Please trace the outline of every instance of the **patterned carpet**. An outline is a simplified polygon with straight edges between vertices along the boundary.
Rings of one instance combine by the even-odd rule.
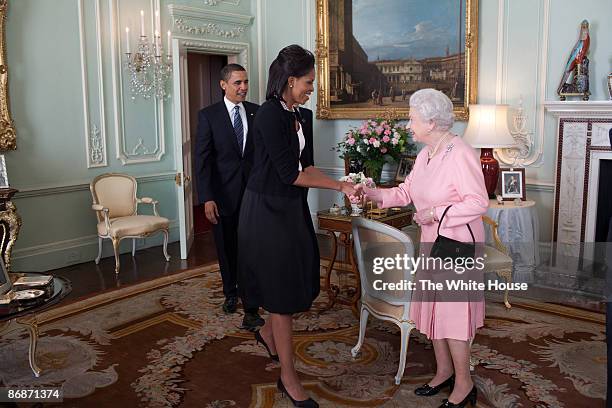
[[[231,407],[252,408],[290,407],[290,402],[276,391],[275,384],[280,368],[266,357],[264,349],[255,343],[250,333],[240,330],[241,314],[223,315],[220,306],[223,300],[219,276],[214,267],[202,269],[114,292],[48,312],[39,318],[42,322],[37,361],[44,371],[39,380],[33,377],[27,363],[27,339],[24,333],[15,333],[0,340],[0,381],[8,386],[37,385],[62,385],[67,405],[77,407]],[[479,407],[605,407],[606,353],[603,316],[556,306],[542,312],[533,306],[516,304],[510,312],[497,302],[487,302],[486,327],[479,330],[472,349],[472,356],[480,362],[473,374],[479,390]],[[315,312],[299,315],[295,320],[297,367],[308,391],[324,407],[437,407],[446,394],[428,398],[416,397],[412,390],[428,380],[436,368],[430,343],[418,333],[411,338],[406,371],[401,385],[395,386],[393,380],[398,364],[399,333],[395,327],[371,318],[362,353],[354,360],[349,353],[357,338],[357,321],[347,307],[336,307],[319,315]],[[315,309],[327,301],[323,295],[316,303]]]

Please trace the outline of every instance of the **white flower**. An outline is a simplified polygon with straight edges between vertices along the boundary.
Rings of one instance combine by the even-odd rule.
[[[373,146],[376,148],[380,147],[380,141],[376,140],[377,141],[373,142]]]
[[[368,145],[369,144],[369,140],[366,138],[363,139],[364,144]]]
[[[391,142],[393,145],[397,145],[399,141],[398,140],[397,138],[393,138],[391,141]]]
[[[369,187],[373,188],[375,185],[372,179],[368,177],[367,178],[363,172],[358,172],[360,173],[351,173],[340,178],[340,181],[349,182],[357,184],[364,184]]]

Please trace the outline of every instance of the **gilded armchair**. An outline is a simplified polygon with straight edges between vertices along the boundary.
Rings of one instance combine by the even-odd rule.
[[[491,227],[493,238],[493,246],[489,245],[485,245],[485,272],[495,272],[500,277],[505,279],[508,284],[512,282],[513,259],[508,254],[508,250],[503,244],[498,234],[498,225],[494,220],[487,216],[481,216],[484,223]],[[504,303],[507,308],[510,309],[509,296],[508,289],[506,289],[504,295]]]
[[[120,268],[119,247],[121,240],[132,237],[132,256],[135,256],[136,239],[147,237],[158,232],[162,232],[164,236],[163,251],[166,262],[170,260],[167,250],[169,227],[169,219],[159,216],[157,209],[158,201],[148,197],[137,198],[137,182],[135,178],[129,175],[114,173],[108,173],[97,176],[89,185],[93,200],[92,209],[96,212],[97,220],[97,230],[99,249],[98,255],[95,261],[98,265],[102,252],[102,243],[105,238],[111,239],[115,258],[115,272],[118,273]],[[152,205],[154,215],[138,215],[138,204]]]

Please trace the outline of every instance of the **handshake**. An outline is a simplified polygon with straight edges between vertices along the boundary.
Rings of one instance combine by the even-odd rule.
[[[355,184],[350,180],[346,181],[344,179],[341,183],[341,190],[349,199],[352,204],[363,202],[367,199],[375,202],[379,205],[382,204],[385,198],[390,199],[394,194],[394,190],[399,188],[387,188],[383,189],[374,187],[373,183],[363,182]],[[414,215],[413,220],[420,225],[427,225],[439,221],[435,207],[428,207],[428,208],[417,210]],[[405,203],[399,205],[406,205],[410,204],[409,199]],[[395,201],[397,197],[393,197],[393,201]],[[406,198],[407,194],[402,196]]]
[[[355,184],[348,182],[343,182],[343,184],[347,184],[347,188],[342,190],[353,204],[360,203],[368,199],[369,199],[377,203],[382,203],[382,198],[380,193],[381,189],[372,188],[363,183]]]

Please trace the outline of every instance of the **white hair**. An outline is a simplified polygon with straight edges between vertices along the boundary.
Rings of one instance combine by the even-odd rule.
[[[431,120],[434,124],[436,128],[442,131],[447,131],[453,126],[455,117],[453,111],[453,105],[450,99],[442,92],[431,88],[419,90],[412,94],[409,101],[410,110],[414,109],[423,119],[427,121]]]

